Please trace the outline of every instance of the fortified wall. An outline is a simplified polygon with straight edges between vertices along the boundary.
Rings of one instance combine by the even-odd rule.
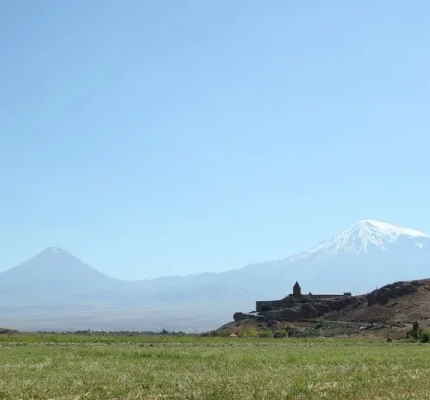
[[[325,300],[333,298],[343,297],[347,297],[353,295],[349,292],[345,292],[342,294],[314,294],[310,293],[307,295],[302,295],[300,286],[297,281],[293,288],[293,293],[280,300],[262,301],[256,301],[256,312],[268,312],[272,310],[278,310],[291,307],[298,303],[304,303],[309,301],[316,302],[319,300]]]

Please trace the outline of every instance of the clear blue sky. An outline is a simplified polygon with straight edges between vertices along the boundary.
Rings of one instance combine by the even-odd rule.
[[[0,5],[0,270],[7,269],[52,245],[66,249],[107,274],[128,279],[238,268],[252,262],[276,259],[302,251],[363,218],[373,218],[430,232],[430,3],[426,1],[270,1],[189,1],[3,0]]]

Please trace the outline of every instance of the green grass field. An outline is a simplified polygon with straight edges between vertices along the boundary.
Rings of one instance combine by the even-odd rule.
[[[34,335],[0,336],[0,399],[252,399],[430,399],[430,345],[350,339],[251,339],[156,336],[134,337],[121,336],[49,335]]]

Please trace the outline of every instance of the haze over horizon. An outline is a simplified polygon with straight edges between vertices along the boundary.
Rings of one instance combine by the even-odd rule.
[[[50,246],[61,247],[107,275],[125,279],[136,279],[234,269],[256,262],[278,259],[300,253],[362,219],[374,219],[430,233],[428,138],[430,99],[429,2],[365,1],[353,5],[337,2],[288,4],[279,0],[267,5],[254,1],[233,3],[188,1],[153,4],[132,0],[121,3],[78,0],[70,3],[17,1],[0,4],[0,50],[2,54],[0,88],[0,271],[7,270]]]

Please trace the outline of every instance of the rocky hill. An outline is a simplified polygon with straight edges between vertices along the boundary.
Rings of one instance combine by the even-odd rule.
[[[427,327],[430,323],[430,279],[403,282],[396,282],[375,290],[364,296],[358,296],[354,297],[354,301],[337,310],[323,316],[328,319],[355,322],[398,323],[411,323],[416,320]]]
[[[285,326],[305,323],[314,324],[319,321],[346,323],[356,327],[356,330],[364,326],[406,326],[415,321],[419,322],[421,326],[430,326],[430,278],[425,280],[403,281],[392,283],[375,290],[365,295],[353,296],[341,296],[330,298],[321,298],[317,296],[302,296],[296,297],[291,295],[282,300],[283,307],[275,309],[269,307],[258,312],[246,313],[234,313],[234,319],[236,323],[243,321],[253,321],[265,329],[272,324]]]

